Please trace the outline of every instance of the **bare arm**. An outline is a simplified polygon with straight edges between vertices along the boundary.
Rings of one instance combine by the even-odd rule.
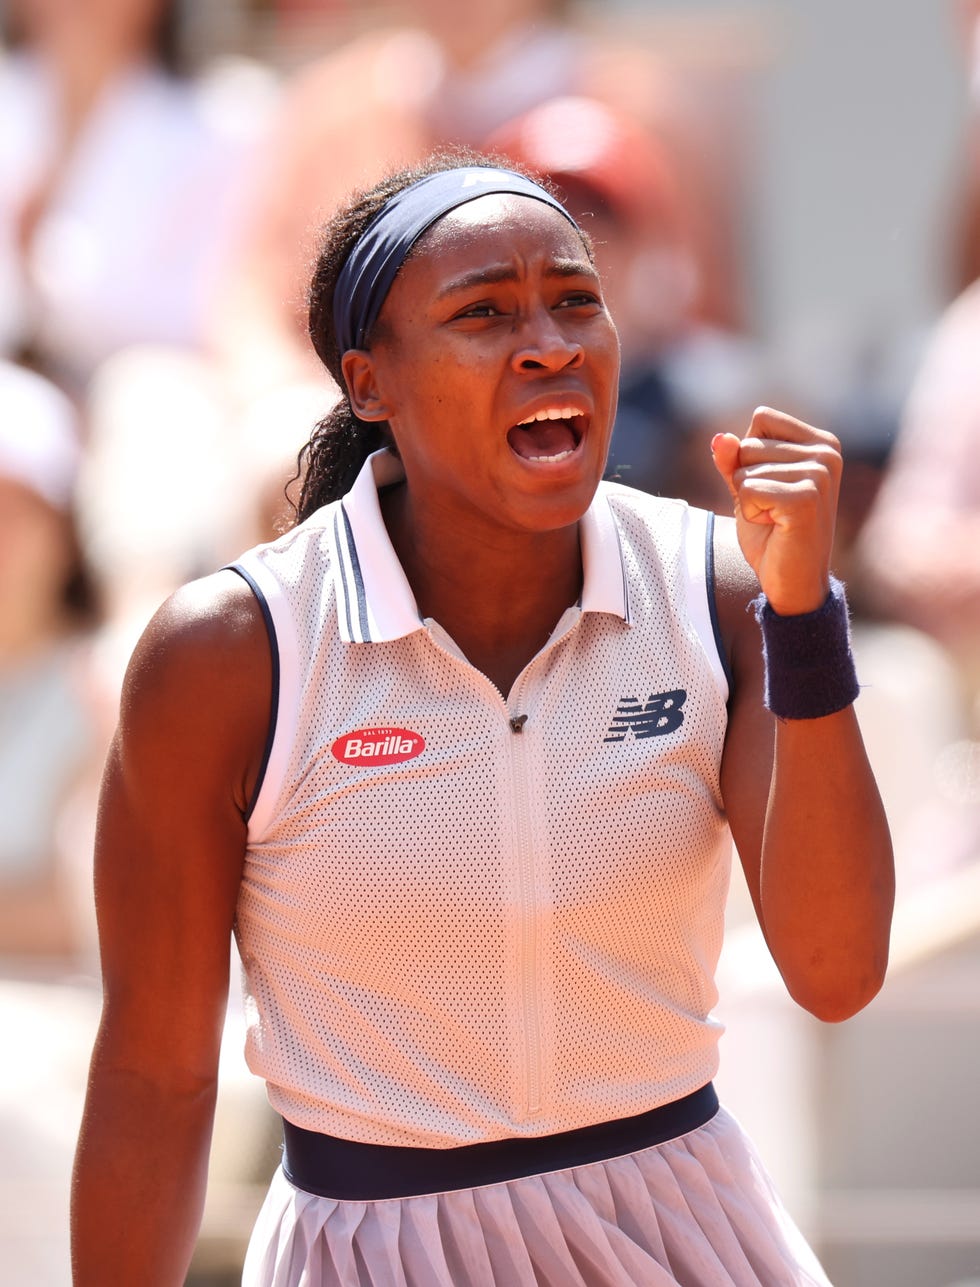
[[[735,678],[722,770],[722,789],[735,841],[763,932],[791,995],[808,1010],[828,1022],[845,1019],[863,1007],[879,990],[885,973],[894,889],[892,850],[886,820],[852,707],[818,719],[776,720],[764,709],[762,648],[758,625],[745,606],[761,584],[775,610],[785,616],[817,609],[826,598],[840,464],[837,440],[789,417],[762,410],[755,415],[751,431],[741,442],[730,434],[715,444],[715,460],[733,495],[736,523],[719,524],[717,559],[719,612]]]
[[[136,649],[124,686],[119,727],[109,753],[101,794],[96,851],[96,893],[104,989],[103,1015],[93,1056],[73,1183],[72,1220],[73,1268],[75,1287],[181,1287],[192,1254],[203,1204],[221,1032],[225,1015],[231,935],[245,846],[244,811],[256,778],[268,724],[271,693],[268,643],[258,607],[246,585],[231,573],[221,573],[181,590],[159,611]]]

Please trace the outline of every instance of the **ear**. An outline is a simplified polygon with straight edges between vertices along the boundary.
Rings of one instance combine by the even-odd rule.
[[[380,391],[376,367],[371,352],[363,349],[353,349],[345,352],[341,360],[341,366],[352,409],[359,419],[368,422],[386,421],[389,417],[389,406]]]

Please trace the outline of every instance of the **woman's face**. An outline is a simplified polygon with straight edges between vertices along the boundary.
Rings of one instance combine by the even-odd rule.
[[[404,464],[411,503],[442,515],[449,535],[460,521],[542,532],[577,522],[589,505],[604,468],[615,411],[619,371],[619,345],[615,328],[602,300],[598,278],[576,229],[559,213],[539,200],[511,195],[488,195],[456,208],[426,233],[400,272],[383,307],[367,361],[367,384],[377,397],[370,419],[387,419]]]

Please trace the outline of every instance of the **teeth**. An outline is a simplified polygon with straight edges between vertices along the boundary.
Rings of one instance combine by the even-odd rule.
[[[568,407],[561,408],[553,407],[541,411],[519,422],[521,425],[533,423],[537,421],[553,420],[574,418],[581,413],[575,409]]]
[[[569,449],[556,454],[544,456],[533,456],[527,457],[528,460],[538,462],[555,462],[560,461],[573,454]]]

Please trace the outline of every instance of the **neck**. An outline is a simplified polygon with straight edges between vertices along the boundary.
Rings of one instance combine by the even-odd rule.
[[[578,524],[546,532],[523,532],[497,529],[477,522],[449,527],[437,517],[413,511],[407,487],[401,486],[387,493],[381,501],[386,525],[423,617],[436,619],[475,666],[489,676],[506,695],[517,675],[543,646],[565,610],[577,601],[583,584]]]

